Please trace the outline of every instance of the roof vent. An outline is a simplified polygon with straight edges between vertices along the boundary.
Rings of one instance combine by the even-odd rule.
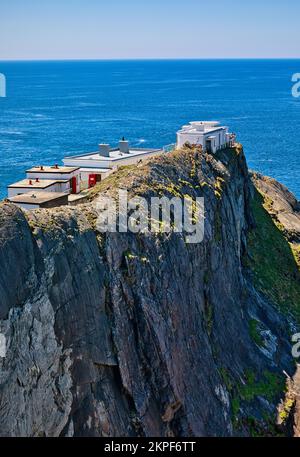
[[[131,152],[129,150],[129,142],[125,140],[124,136],[119,142],[119,149],[121,153],[127,153]]]
[[[99,144],[99,152],[100,156],[109,157],[110,147],[110,145],[108,144],[101,143],[103,144]]]

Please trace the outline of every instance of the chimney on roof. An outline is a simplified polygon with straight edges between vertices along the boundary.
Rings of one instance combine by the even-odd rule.
[[[101,143],[103,144],[99,144],[99,154],[100,156],[109,157],[110,149],[110,145],[108,144]]]
[[[36,182],[39,183],[40,182],[38,177],[37,179],[36,177]]]
[[[125,140],[124,136],[119,142],[119,149],[121,153],[127,153],[131,152],[129,150],[129,142]]]
[[[29,185],[33,185],[31,178],[29,181]]]
[[[41,165],[40,170],[43,171],[44,169],[43,165],[42,167]]]
[[[59,168],[58,164],[55,164],[54,167],[55,169],[59,169]]]

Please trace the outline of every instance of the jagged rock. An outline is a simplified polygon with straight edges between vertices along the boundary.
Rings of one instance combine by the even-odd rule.
[[[271,178],[263,176],[258,173],[252,173],[251,177],[255,185],[269,200],[269,206],[268,210],[273,217],[277,219],[280,224],[284,227],[285,233],[289,241],[300,243],[300,204],[292,193],[282,184]]]

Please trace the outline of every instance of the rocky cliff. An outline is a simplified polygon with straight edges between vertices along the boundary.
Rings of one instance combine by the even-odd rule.
[[[0,436],[233,436],[293,434],[297,432],[297,383],[292,380],[297,367],[291,353],[291,334],[296,333],[300,310],[300,279],[297,264],[297,234],[289,224],[299,216],[299,204],[276,183],[264,181],[257,175],[250,179],[242,147],[237,146],[214,155],[205,154],[199,149],[186,148],[133,167],[124,167],[112,175],[91,192],[88,203],[79,206],[36,211],[26,214],[12,204],[1,202],[0,210],[0,330],[7,338],[7,356],[0,360]],[[98,195],[115,195],[115,188],[128,188],[132,194],[149,198],[156,195],[201,197],[205,199],[205,237],[200,244],[187,244],[181,233],[142,234],[102,233],[97,232],[95,202]],[[278,199],[280,193],[280,203],[285,206],[285,220],[275,218]],[[273,197],[265,196],[274,189]]]

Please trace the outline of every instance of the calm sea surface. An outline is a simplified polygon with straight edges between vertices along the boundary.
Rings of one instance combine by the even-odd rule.
[[[7,81],[7,98],[0,98],[0,197],[5,197],[7,185],[23,177],[25,169],[34,165],[59,163],[65,155],[70,153],[96,150],[99,142],[109,142],[114,146],[122,135],[129,139],[133,146],[156,147],[175,142],[175,134],[179,127],[191,120],[219,120],[237,134],[240,142],[244,145],[249,167],[276,178],[286,185],[300,198],[300,98],[296,99],[291,96],[292,74],[300,72],[300,60],[250,60],[220,61],[104,61],[66,62],[0,62],[0,73],[5,74]]]

